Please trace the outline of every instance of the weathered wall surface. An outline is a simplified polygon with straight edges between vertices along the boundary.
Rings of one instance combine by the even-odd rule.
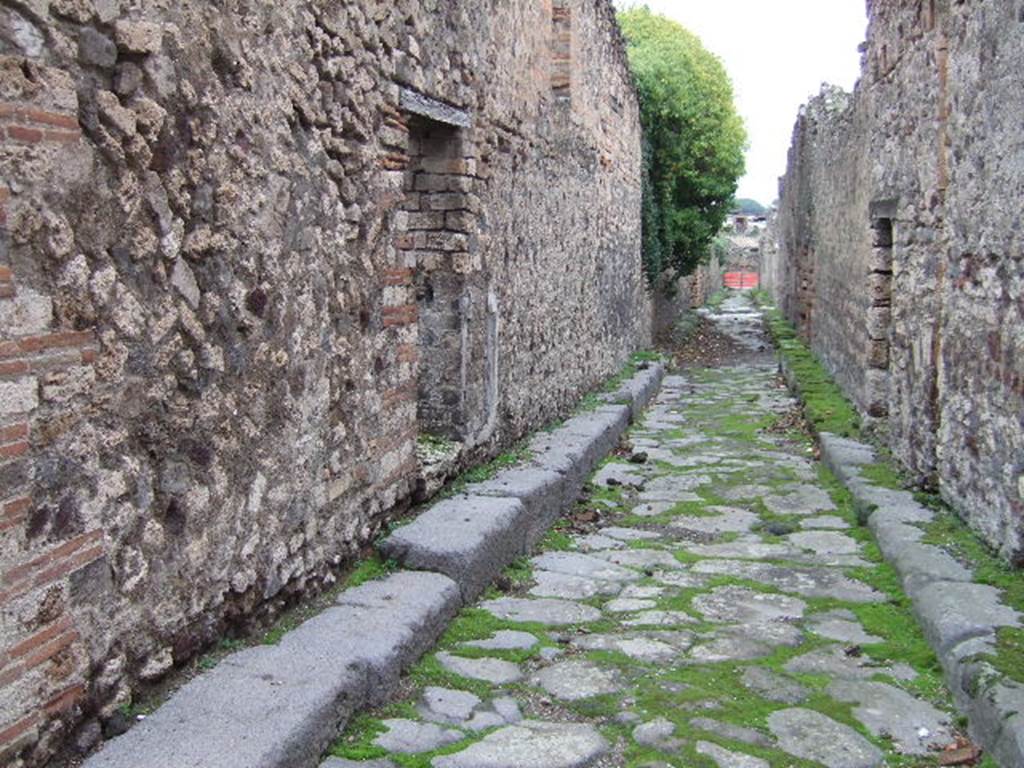
[[[661,284],[654,292],[654,333],[659,336],[672,331],[681,316],[694,309],[704,306],[711,295],[722,288],[723,270],[717,254],[711,253],[706,263],[699,265],[691,274],[674,279],[674,285]],[[668,280],[670,275],[666,275],[662,280]]]
[[[825,91],[805,108],[797,124],[782,192],[777,253],[767,248],[765,272],[784,311],[800,328],[869,421],[885,433],[896,455],[916,477],[936,482],[943,494],[995,548],[1017,562],[1024,560],[1024,330],[1020,229],[1024,134],[1017,119],[1024,97],[1012,83],[1024,62],[1020,9],[1000,0],[876,0],[869,4],[870,24],[861,80],[851,96]]]
[[[219,3],[132,4],[115,0],[6,0],[0,4],[0,225],[0,575],[0,753],[4,762],[39,764],[62,745],[90,746],[135,682],[158,679],[234,622],[325,582],[411,497],[418,479],[416,440],[421,432],[447,431],[476,455],[492,451],[562,413],[649,337],[650,314],[639,263],[639,113],[610,4],[577,0]]]

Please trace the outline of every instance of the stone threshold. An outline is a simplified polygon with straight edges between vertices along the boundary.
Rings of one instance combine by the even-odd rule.
[[[923,542],[925,531],[919,526],[935,520],[935,513],[915,500],[911,491],[889,489],[864,477],[862,468],[880,461],[876,451],[868,444],[826,432],[816,434],[823,462],[852,494],[859,517],[867,522],[887,562],[895,569],[913,606],[913,612],[939,660],[959,711],[967,717],[969,736],[1002,766],[1016,768],[1024,765],[1024,686],[998,673],[982,656],[995,653],[997,630],[1003,627],[1021,627],[1023,616],[1003,603],[1001,589],[974,581],[974,573],[940,547]],[[801,395],[784,356],[779,355],[784,377],[796,397]]]
[[[178,690],[153,714],[85,760],[85,768],[312,768],[355,712],[384,703],[398,688],[401,675],[433,647],[460,609],[472,601],[511,562],[528,551],[575,500],[594,467],[613,450],[630,423],[657,393],[665,373],[662,364],[649,364],[603,400],[606,404],[573,417],[550,433],[540,433],[528,444],[533,458],[432,507],[379,544],[383,556],[396,559],[403,569],[341,593],[332,607],[286,634],[278,645],[253,647],[234,653]]]

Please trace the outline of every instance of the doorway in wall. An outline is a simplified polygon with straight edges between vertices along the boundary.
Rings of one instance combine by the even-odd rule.
[[[868,376],[868,412],[871,417],[882,418],[888,416],[888,379],[890,363],[890,333],[892,318],[894,220],[888,209],[893,206],[878,205],[871,221],[872,252],[868,284],[870,302],[867,329],[868,338],[866,348]]]
[[[479,265],[476,160],[467,127],[413,113],[409,118],[408,163],[405,182],[406,233],[401,242],[406,252],[406,263],[413,268],[418,320],[418,354],[417,411],[419,431],[470,447],[479,441],[496,414],[498,349],[498,301],[484,283]]]

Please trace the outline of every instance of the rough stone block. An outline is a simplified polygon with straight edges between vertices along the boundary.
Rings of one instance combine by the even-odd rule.
[[[162,25],[155,23],[132,21],[118,21],[115,25],[115,40],[119,49],[130,53],[143,54],[150,54],[160,50],[162,45],[163,33]]]
[[[630,420],[635,422],[641,413],[657,392],[665,375],[665,369],[662,364],[658,363],[643,369],[624,383],[616,392],[605,395],[604,399],[610,403],[625,403],[630,409]]]
[[[0,381],[0,415],[4,416],[27,413],[35,409],[38,405],[38,383],[36,377],[25,377],[12,381]]]
[[[256,647],[234,654],[178,691],[158,710],[121,737],[113,740],[85,763],[85,768],[199,768],[292,768],[314,764],[349,715],[361,705],[378,703],[397,682],[399,673],[432,646],[461,605],[457,586],[440,574],[405,572],[347,591],[333,607],[287,634],[279,645]]]
[[[911,592],[915,613],[929,642],[941,657],[956,645],[967,639],[993,632],[996,628],[1006,626],[1019,626],[1019,613],[1001,603],[999,590],[988,585],[943,581],[929,583]]]
[[[469,600],[479,594],[500,572],[510,562],[527,551],[527,533],[530,527],[526,509],[518,499],[477,496],[460,496],[437,503],[411,523],[396,530],[379,545],[384,557],[393,558],[406,567],[443,573],[458,583],[464,599]]]
[[[580,487],[570,483],[565,475],[554,470],[531,466],[523,466],[504,471],[487,482],[471,485],[468,490],[472,495],[517,498],[524,506],[528,518],[527,545],[531,546],[542,538],[547,529],[568,505],[572,503]]]

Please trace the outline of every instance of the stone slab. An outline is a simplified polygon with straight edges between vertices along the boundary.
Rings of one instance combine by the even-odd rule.
[[[253,647],[233,654],[180,689],[160,708],[121,737],[115,738],[84,763],[85,768],[238,768],[285,768],[315,764],[348,716],[359,707],[376,705],[396,689],[400,674],[431,647],[463,604],[458,587],[450,578],[439,574],[407,571],[344,592],[336,605],[287,634],[278,645]]]
[[[969,638],[989,634],[999,627],[1020,625],[1020,614],[1001,603],[999,590],[988,585],[954,582],[933,582],[911,593],[915,613],[929,642],[941,658],[956,645]]]
[[[434,758],[431,762],[432,768],[584,768],[591,765],[609,750],[608,744],[593,725],[578,723],[554,723],[534,721],[524,721],[518,724],[499,729],[461,752]]]
[[[541,539],[550,526],[566,506],[572,503],[579,489],[570,482],[566,474],[550,469],[528,465],[504,470],[488,481],[468,486],[468,493],[479,496],[492,496],[518,499],[524,506],[529,522],[526,530],[527,542],[531,546]]]
[[[478,496],[459,496],[438,503],[417,517],[413,522],[396,530],[379,545],[382,555],[395,560],[407,568],[434,571],[448,576],[459,584],[464,599],[468,601],[477,596],[512,560],[528,551],[528,532],[530,525],[525,506],[517,499]]]
[[[401,87],[399,98],[399,106],[404,111],[455,127],[470,128],[473,124],[472,116],[465,110],[426,95],[407,87]]]
[[[792,755],[807,760],[816,761],[829,768],[878,768],[884,764],[884,754],[866,739],[851,728],[815,711],[801,708],[791,708],[771,713],[768,718],[769,728],[776,737],[780,748]]]

